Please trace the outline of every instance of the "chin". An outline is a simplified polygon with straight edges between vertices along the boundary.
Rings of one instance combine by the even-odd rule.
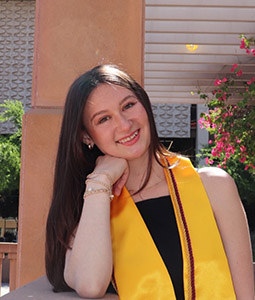
[[[148,149],[147,151],[143,151],[135,153],[134,153],[127,155],[126,155],[125,159],[129,161],[135,160],[143,157],[144,159],[145,157],[148,153]]]

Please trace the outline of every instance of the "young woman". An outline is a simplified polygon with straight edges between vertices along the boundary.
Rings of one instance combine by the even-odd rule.
[[[94,68],[81,76],[73,83],[67,95],[56,163],[53,197],[47,223],[46,250],[46,265],[47,275],[56,292],[73,289],[82,297],[97,298],[104,296],[111,280],[121,300],[144,299],[203,300],[207,299],[252,300],[254,296],[251,248],[246,219],[235,184],[230,176],[220,169],[214,168],[203,168],[197,173],[187,159],[169,152],[159,143],[149,99],[143,88],[128,75],[114,66],[103,65]]]

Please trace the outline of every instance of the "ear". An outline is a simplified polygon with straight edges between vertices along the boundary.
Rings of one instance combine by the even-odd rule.
[[[84,132],[83,134],[82,132],[81,140],[84,144],[94,146],[94,143],[92,139],[88,134]]]

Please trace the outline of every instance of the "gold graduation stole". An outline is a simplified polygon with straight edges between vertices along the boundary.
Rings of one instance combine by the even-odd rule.
[[[181,243],[183,259],[183,275],[185,300],[236,300],[228,263],[210,203],[199,176],[188,159],[180,157],[169,158],[165,159],[165,164],[172,165],[178,161],[178,165],[171,169],[164,169],[176,218]],[[135,204],[125,187],[120,196],[114,198],[111,204],[111,227],[113,256],[114,278],[120,300],[177,300],[175,294],[172,282],[166,267],[142,218]]]

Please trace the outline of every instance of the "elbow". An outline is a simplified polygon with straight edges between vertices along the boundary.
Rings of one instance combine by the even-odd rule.
[[[106,288],[97,284],[94,283],[92,284],[77,283],[75,286],[75,290],[80,297],[85,298],[89,298],[93,299],[96,298],[101,298],[105,295],[106,291]]]
[[[79,278],[75,278],[75,276],[70,276],[66,271],[64,274],[64,278],[68,286],[75,290],[78,295],[83,298],[90,298],[92,299],[97,298],[101,298],[105,295],[107,288],[108,285],[104,284],[106,283],[99,282],[96,280],[92,280],[92,278],[88,279],[83,277],[82,280],[79,275]]]

